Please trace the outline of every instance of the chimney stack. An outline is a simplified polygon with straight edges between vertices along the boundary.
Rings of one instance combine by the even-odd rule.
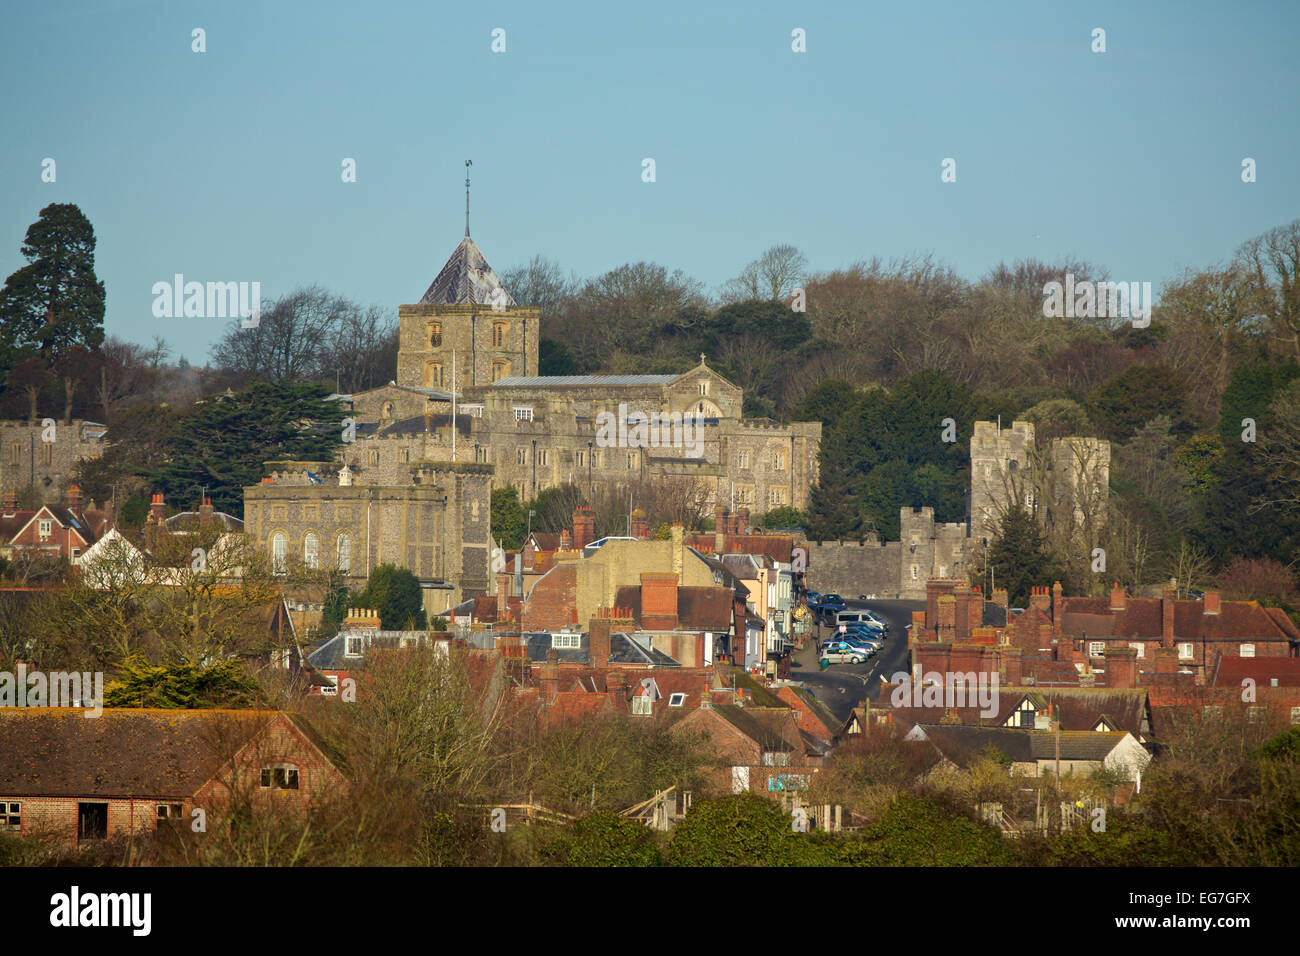
[[[715,528],[714,539],[714,550],[716,554],[724,554],[726,529],[727,513],[725,509],[719,506],[714,509]]]
[[[748,532],[750,514],[747,507],[743,506],[736,511],[736,525],[734,531],[737,534],[744,534]]]
[[[156,493],[152,495],[151,504],[147,519],[148,523],[156,525],[161,524],[165,516],[164,496],[160,493]]]
[[[637,508],[632,512],[631,521],[631,533],[633,537],[640,539],[648,539],[650,536],[648,520],[645,512],[642,508]]]
[[[1118,582],[1114,582],[1110,597],[1110,608],[1112,612],[1123,611],[1126,609],[1126,591],[1120,586]]]
[[[205,522],[213,520],[214,516],[214,509],[210,498],[203,495],[199,513],[199,518],[201,522]]]
[[[1172,648],[1174,641],[1174,627],[1175,591],[1171,588],[1165,588],[1162,595],[1161,604],[1162,621],[1161,644],[1162,648]]]
[[[1136,648],[1111,646],[1105,649],[1104,654],[1106,673],[1106,687],[1113,689],[1132,689],[1137,686],[1138,670]]]
[[[5,513],[14,513],[17,509],[17,494],[16,489],[12,488],[5,491],[3,505]]]
[[[67,489],[67,506],[69,510],[76,514],[80,514],[82,510],[82,490],[75,484]]]
[[[592,618],[589,625],[589,642],[588,646],[589,666],[593,668],[601,669],[607,666],[611,651],[612,633],[612,621],[607,610],[603,608],[598,608],[596,617]]]
[[[1057,625],[1061,624],[1063,612],[1063,588],[1059,580],[1054,583],[1052,590],[1052,619]]]
[[[575,508],[573,519],[574,528],[573,533],[573,550],[581,550],[594,540],[594,515],[591,507],[587,505],[580,505]]]
[[[1204,595],[1203,606],[1203,613],[1206,615],[1219,615],[1221,611],[1221,597],[1219,591],[1206,591]]]
[[[572,537],[568,528],[563,528],[560,533],[560,537],[559,550],[564,551],[568,551],[572,549]]]

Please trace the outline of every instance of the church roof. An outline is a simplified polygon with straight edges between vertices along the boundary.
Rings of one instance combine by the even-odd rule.
[[[587,375],[514,377],[502,378],[492,384],[495,388],[518,387],[606,386],[670,384],[681,376],[673,374],[659,374],[657,375]]]
[[[490,304],[493,291],[503,285],[471,238],[466,236],[458,245],[421,299],[419,304]],[[517,303],[506,289],[506,305],[513,306]]]

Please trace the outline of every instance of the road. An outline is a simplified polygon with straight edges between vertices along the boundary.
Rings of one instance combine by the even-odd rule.
[[[876,600],[862,601],[845,601],[848,608],[869,609],[883,616],[890,624],[884,648],[877,656],[860,665],[846,664],[831,665],[823,672],[819,666],[816,648],[811,642],[792,657],[791,679],[805,683],[817,699],[826,705],[839,720],[847,721],[853,708],[869,697],[875,698],[882,679],[910,669],[906,626],[911,623],[911,611],[924,609],[924,602],[912,601]],[[834,629],[818,625],[819,636],[829,637]]]

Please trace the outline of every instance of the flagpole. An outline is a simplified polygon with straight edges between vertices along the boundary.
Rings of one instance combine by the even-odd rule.
[[[456,462],[456,446],[457,438],[456,415],[457,411],[456,392],[456,351],[453,347],[453,358],[451,387],[452,399],[452,415],[451,419],[452,435],[452,461]]]

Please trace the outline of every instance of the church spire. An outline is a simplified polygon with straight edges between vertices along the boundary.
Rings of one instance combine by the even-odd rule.
[[[469,169],[472,165],[472,161],[467,159],[465,162],[466,172],[466,178],[465,182],[466,192],[466,215],[465,238],[470,238],[469,215],[469,194],[470,186]]]

